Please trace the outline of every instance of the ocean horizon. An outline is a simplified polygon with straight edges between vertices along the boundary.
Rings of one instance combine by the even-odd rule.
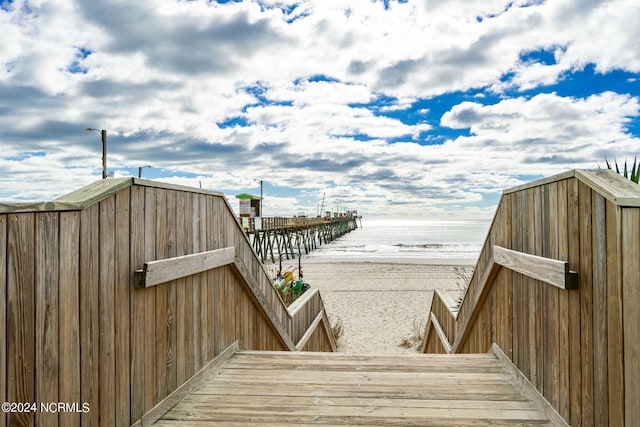
[[[367,259],[365,258],[388,259],[408,258],[413,259],[456,259],[477,260],[491,223],[490,219],[371,219],[363,218],[358,224],[357,229],[327,244],[323,244],[305,256],[311,258],[347,259],[352,258]]]

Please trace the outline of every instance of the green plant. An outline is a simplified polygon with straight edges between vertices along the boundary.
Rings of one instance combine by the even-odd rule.
[[[640,179],[640,165],[637,161],[637,155],[634,159],[633,164],[629,170],[626,158],[625,159],[623,168],[622,173],[619,167],[617,161],[614,161],[615,169],[616,173],[623,175],[626,178],[637,184],[639,183]],[[612,166],[605,157],[605,161],[608,169],[613,170]]]

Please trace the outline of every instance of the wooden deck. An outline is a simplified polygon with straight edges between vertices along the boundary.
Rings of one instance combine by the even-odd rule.
[[[351,355],[331,353],[241,351],[233,355],[221,369],[160,419],[155,426],[264,425],[350,425],[419,426],[534,425],[551,425],[549,419],[514,386],[513,379],[500,361],[493,354],[465,355]]]

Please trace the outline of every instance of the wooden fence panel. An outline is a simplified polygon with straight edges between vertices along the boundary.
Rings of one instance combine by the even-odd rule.
[[[446,339],[454,343],[453,350],[457,352],[484,352],[487,342],[494,341],[565,420],[572,425],[635,425],[640,423],[640,407],[634,400],[640,387],[640,339],[637,321],[640,316],[640,292],[637,285],[640,281],[640,193],[636,186],[612,173],[577,171],[505,192],[488,235],[456,323],[456,328],[444,327]],[[566,290],[549,286],[524,274],[500,270],[488,281],[485,290],[481,289],[493,242],[503,242],[505,248],[546,258],[567,261],[569,269],[578,272],[578,289]],[[432,305],[432,323],[445,324],[448,313],[443,312],[441,301],[435,296]],[[426,336],[425,351],[444,351],[431,327]],[[505,339],[505,326],[510,327],[510,340]],[[508,205],[511,209],[508,215],[502,212]],[[497,251],[494,259],[500,260],[501,252]],[[503,287],[507,288],[509,297],[503,294]],[[479,300],[478,308],[472,306]]]
[[[10,425],[129,425],[153,419],[157,405],[188,382],[210,361],[239,340],[250,349],[273,350],[294,349],[291,337],[279,333],[289,330],[304,338],[300,346],[313,351],[332,349],[332,341],[318,321],[318,313],[324,316],[321,298],[311,298],[294,316],[285,308],[223,196],[194,191],[185,191],[168,186],[124,185],[125,181],[115,180],[94,185],[105,194],[97,196],[88,191],[76,193],[68,200],[91,196],[91,204],[72,209],[73,201],[66,202],[64,211],[49,210],[52,204],[33,211],[0,214],[0,391],[2,401],[79,404],[77,410],[48,414],[44,412],[0,414],[0,427]],[[136,289],[134,272],[148,262],[232,246],[237,242],[237,258],[230,265],[176,279],[148,289]]]

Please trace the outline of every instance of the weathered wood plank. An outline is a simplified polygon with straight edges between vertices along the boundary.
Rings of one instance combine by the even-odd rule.
[[[143,294],[144,298],[144,338],[145,358],[144,381],[145,385],[144,412],[148,411],[160,401],[157,382],[157,369],[158,357],[156,343],[156,293],[157,289],[150,289]],[[144,259],[148,260],[153,259],[157,259],[156,254],[156,241],[157,239],[156,226],[158,206],[157,198],[158,192],[155,188],[147,187],[145,191],[144,236]]]
[[[79,266],[80,284],[80,342],[82,362],[80,366],[80,382],[82,402],[87,402],[92,410],[81,414],[81,423],[88,425],[98,425],[100,417],[99,404],[100,397],[99,393],[100,347],[99,349],[100,337],[99,321],[100,317],[99,292],[100,279],[99,272],[99,205],[95,205],[80,212],[80,257],[82,261]]]
[[[542,305],[541,300],[542,293],[540,284],[529,278],[528,295],[529,293],[528,304],[529,328],[528,342],[529,364],[530,373],[528,377],[531,381],[539,390],[542,389],[543,383],[540,354],[544,351],[542,339],[542,317],[539,313],[539,309]],[[529,209],[530,207],[528,227],[529,227],[528,253],[537,254],[541,254],[542,249],[541,246],[542,230],[541,221],[541,187],[535,187],[527,193],[530,200]]]
[[[629,180],[623,178],[618,174],[611,170],[605,169],[599,169],[597,170],[576,170],[575,175],[581,182],[598,192],[601,195],[609,200],[617,206],[640,207],[640,187]]]
[[[215,270],[211,270],[206,273],[206,303],[205,312],[207,316],[205,322],[207,335],[205,353],[205,361],[211,360],[226,348],[222,340],[224,324],[223,326],[224,313],[222,312],[224,303],[223,284],[218,283],[218,275]],[[216,224],[214,220],[215,211],[213,198],[207,196],[205,204],[206,234],[206,250],[218,249],[217,243],[214,235]]]
[[[558,336],[559,344],[558,385],[559,401],[557,409],[560,415],[566,420],[570,420],[570,357],[571,353],[570,349],[569,326],[569,293],[558,291],[558,316],[559,326]],[[569,226],[568,203],[568,180],[558,182],[557,202],[558,234],[558,259],[566,260],[570,260],[569,249]]]
[[[35,402],[35,374],[36,370],[35,361],[35,307],[34,260],[35,250],[34,246],[35,220],[34,214],[10,214],[8,218],[7,295],[7,402]],[[8,413],[7,425],[34,426],[34,413],[22,413]]]
[[[110,425],[115,424],[116,405],[115,394],[116,379],[115,348],[115,268],[116,252],[115,229],[116,225],[115,216],[115,198],[111,197],[99,203],[100,210],[99,223],[99,295],[99,369],[100,421]]]
[[[177,331],[177,284],[175,280],[167,283],[164,287],[166,295],[166,326],[165,333],[167,349],[166,358],[166,367],[167,369],[165,390],[166,394],[173,392],[177,387]],[[165,256],[171,257],[175,257],[177,253],[177,244],[176,240],[177,230],[176,218],[177,204],[177,195],[175,191],[166,191],[166,211],[165,224],[166,242],[167,246]]]
[[[199,297],[200,311],[200,333],[195,336],[199,337],[200,349],[200,366],[203,366],[210,360],[208,356],[208,349],[213,346],[213,332],[216,326],[213,322],[213,314],[209,315],[209,293],[214,291],[209,289],[209,277],[211,272],[200,274],[200,293]],[[207,221],[207,202],[208,198],[205,196],[199,196],[200,224],[199,230],[200,234],[199,240],[200,244],[200,251],[210,250],[207,238],[208,234]]]
[[[193,276],[190,276],[185,279],[184,293],[183,310],[182,315],[183,321],[179,326],[183,332],[182,339],[178,341],[178,348],[184,348],[184,380],[178,378],[178,384],[182,384],[185,380],[190,378],[196,371],[194,369],[194,344],[193,325],[195,316],[193,306]],[[182,241],[178,246],[180,250],[179,255],[183,255],[193,253],[193,229],[194,215],[192,199],[194,195],[189,193],[182,193],[184,200],[179,200],[178,212],[184,211],[184,220],[182,223],[178,222],[182,229],[181,234]],[[179,292],[182,287],[178,287]]]
[[[130,336],[131,332],[130,315],[130,244],[130,202],[131,193],[129,188],[125,188],[115,195],[115,281],[114,298],[115,308],[114,315],[115,343],[114,354],[116,366],[115,389],[116,412],[115,417],[116,425],[131,425],[131,371],[130,358],[131,348]]]
[[[529,254],[508,249],[498,246],[494,246],[494,252],[495,262],[502,266],[530,277],[555,286],[562,289],[577,289],[577,273],[573,272],[569,270],[568,262]]]
[[[135,271],[138,277],[137,286],[147,288],[181,278],[217,268],[232,263],[236,252],[235,247],[230,247],[192,254],[180,256],[153,261],[145,262],[144,266],[142,271]]]
[[[498,343],[510,359],[513,357],[512,352],[513,346],[512,339],[513,329],[512,312],[513,308],[512,293],[512,283],[513,273],[505,271],[501,276],[501,281],[497,296],[497,309],[499,316],[497,340]],[[512,195],[503,195],[503,210],[501,226],[502,230],[496,241],[496,244],[510,247],[512,238],[512,211],[513,199]]]
[[[79,325],[80,321],[80,269],[79,264],[80,256],[80,212],[62,212],[60,216],[60,249],[59,316],[59,357],[60,361],[59,372],[59,402],[80,402],[81,392],[80,374],[81,370],[81,350],[78,344],[80,337]],[[60,413],[59,423],[64,426],[79,426],[81,421],[80,414],[72,412]]]
[[[3,402],[7,401],[7,373],[6,369],[7,363],[7,306],[5,302],[7,299],[7,261],[8,257],[7,250],[7,225],[8,215],[0,215],[0,401]],[[6,413],[0,411],[0,427],[6,427]]]
[[[522,393],[532,401],[535,402],[537,407],[542,409],[543,413],[551,420],[554,426],[567,426],[569,425],[561,415],[557,412],[556,407],[547,400],[509,359],[498,346],[493,345],[491,350],[502,363],[512,377],[517,388],[522,391]]]
[[[608,364],[607,357],[608,353],[607,320],[607,266],[606,205],[605,198],[595,192],[592,197],[592,230],[593,312],[593,357],[594,417],[595,425],[607,425],[609,420],[608,401]]]
[[[55,402],[60,400],[58,394],[58,365],[59,361],[58,330],[58,309],[59,265],[60,255],[58,251],[59,231],[59,213],[46,213],[36,214],[35,246],[36,250],[35,270],[36,322],[36,351],[35,358],[38,369],[36,373],[36,395],[41,402]],[[58,426],[58,414],[49,414],[41,411],[36,413],[35,424]],[[4,297],[1,302],[4,306]],[[3,371],[5,365],[1,365]]]
[[[192,296],[193,328],[192,333],[193,339],[192,343],[193,349],[192,351],[194,360],[193,365],[194,372],[198,372],[203,365],[201,349],[203,338],[202,330],[201,293],[201,282],[202,274],[192,276]],[[200,248],[202,239],[201,237],[202,219],[200,208],[200,195],[193,195],[191,200],[192,206],[192,242],[191,253],[196,253],[201,252]]]
[[[159,403],[142,418],[142,425],[150,425],[159,419],[170,409],[183,399],[190,393],[209,379],[210,376],[214,375],[233,354],[239,350],[238,343],[236,342],[223,351],[213,359],[194,375]]]
[[[169,293],[165,288],[169,285],[156,288],[155,329],[156,361],[155,365],[156,369],[156,377],[157,397],[159,401],[163,399],[172,391],[167,387],[170,383],[169,374],[170,367],[174,362],[170,346],[169,337],[171,325],[174,321],[167,299]],[[163,190],[157,190],[156,215],[156,221],[154,228],[156,236],[155,245],[155,254],[158,259],[169,258],[169,237],[167,192]]]
[[[521,342],[523,324],[522,317],[522,282],[522,275],[512,271],[512,299],[513,303],[512,312],[513,325],[512,348],[511,361],[522,370],[523,366],[523,352]],[[511,248],[515,250],[522,251],[522,240],[523,230],[522,226],[523,192],[518,192],[511,195],[512,204],[511,221],[512,225]]]
[[[640,256],[640,209],[622,209],[622,225],[624,232],[622,239],[622,263],[623,273],[622,282],[624,345],[624,389],[625,393],[624,416],[625,426],[640,425],[640,407],[637,400],[640,387],[640,329],[637,324],[640,317],[640,289],[638,285],[640,276],[640,264],[638,260]]]
[[[569,376],[570,386],[570,425],[582,425],[582,413],[581,409],[582,399],[582,376],[581,321],[581,292],[569,292],[569,350],[571,355]],[[575,178],[568,181],[568,219],[567,223],[569,240],[569,261],[574,270],[579,271],[580,267],[580,224],[579,181]]]
[[[581,405],[582,415],[582,423],[586,425],[593,425],[593,417],[594,400],[593,391],[593,292],[592,269],[592,237],[591,233],[592,221],[592,190],[581,182],[578,189],[580,220],[580,268],[581,286],[580,290],[581,298],[581,335],[582,375],[582,401]]]
[[[546,313],[545,334],[545,358],[544,362],[545,376],[545,395],[555,408],[559,408],[560,402],[560,363],[561,353],[559,305],[560,294],[565,292],[559,288],[545,286],[544,290],[545,294]],[[548,188],[548,204],[546,208],[548,224],[548,251],[545,255],[554,259],[559,259],[559,224],[564,218],[559,217],[558,194],[558,183],[549,183]],[[565,269],[569,271],[568,261]]]
[[[608,343],[607,347],[608,375],[609,418],[608,422],[610,426],[624,426],[624,362],[623,351],[624,347],[623,334],[622,269],[622,227],[621,208],[617,207],[611,202],[607,200],[606,207],[606,228],[607,240],[606,244],[607,258],[607,287],[606,291],[607,297],[607,331]]]
[[[186,288],[189,275],[174,278],[175,280],[176,316],[175,320],[176,328],[176,386],[183,384],[186,379],[185,375],[186,367],[186,353],[188,346],[186,339],[187,320],[190,314],[186,312]],[[187,233],[185,229],[187,227],[186,214],[186,205],[185,194],[179,191],[176,195],[176,207],[175,218],[176,231],[175,236],[176,258],[184,256],[188,253],[187,244]]]
[[[131,423],[141,419],[145,412],[144,402],[146,385],[145,380],[145,332],[144,328],[145,292],[154,292],[150,290],[135,288],[135,276],[129,279],[131,341],[130,352],[131,356],[130,369],[131,403]],[[131,194],[130,239],[130,271],[135,271],[143,266],[144,261],[145,233],[144,227],[145,196],[143,187],[135,185],[131,187]]]
[[[488,355],[457,356],[369,355],[351,355],[290,352],[241,352],[226,363],[224,369],[188,396],[166,414],[158,425],[173,419],[185,425],[214,421],[225,424],[237,422],[302,425],[308,422],[357,425],[500,425],[537,424],[550,425],[549,419],[516,389],[498,361]],[[449,372],[443,366],[464,366],[465,371]],[[300,371],[292,371],[288,366],[298,366]],[[413,366],[415,371],[404,371],[407,366]],[[432,360],[438,364],[438,369],[433,369]],[[379,370],[370,370],[375,365]]]

